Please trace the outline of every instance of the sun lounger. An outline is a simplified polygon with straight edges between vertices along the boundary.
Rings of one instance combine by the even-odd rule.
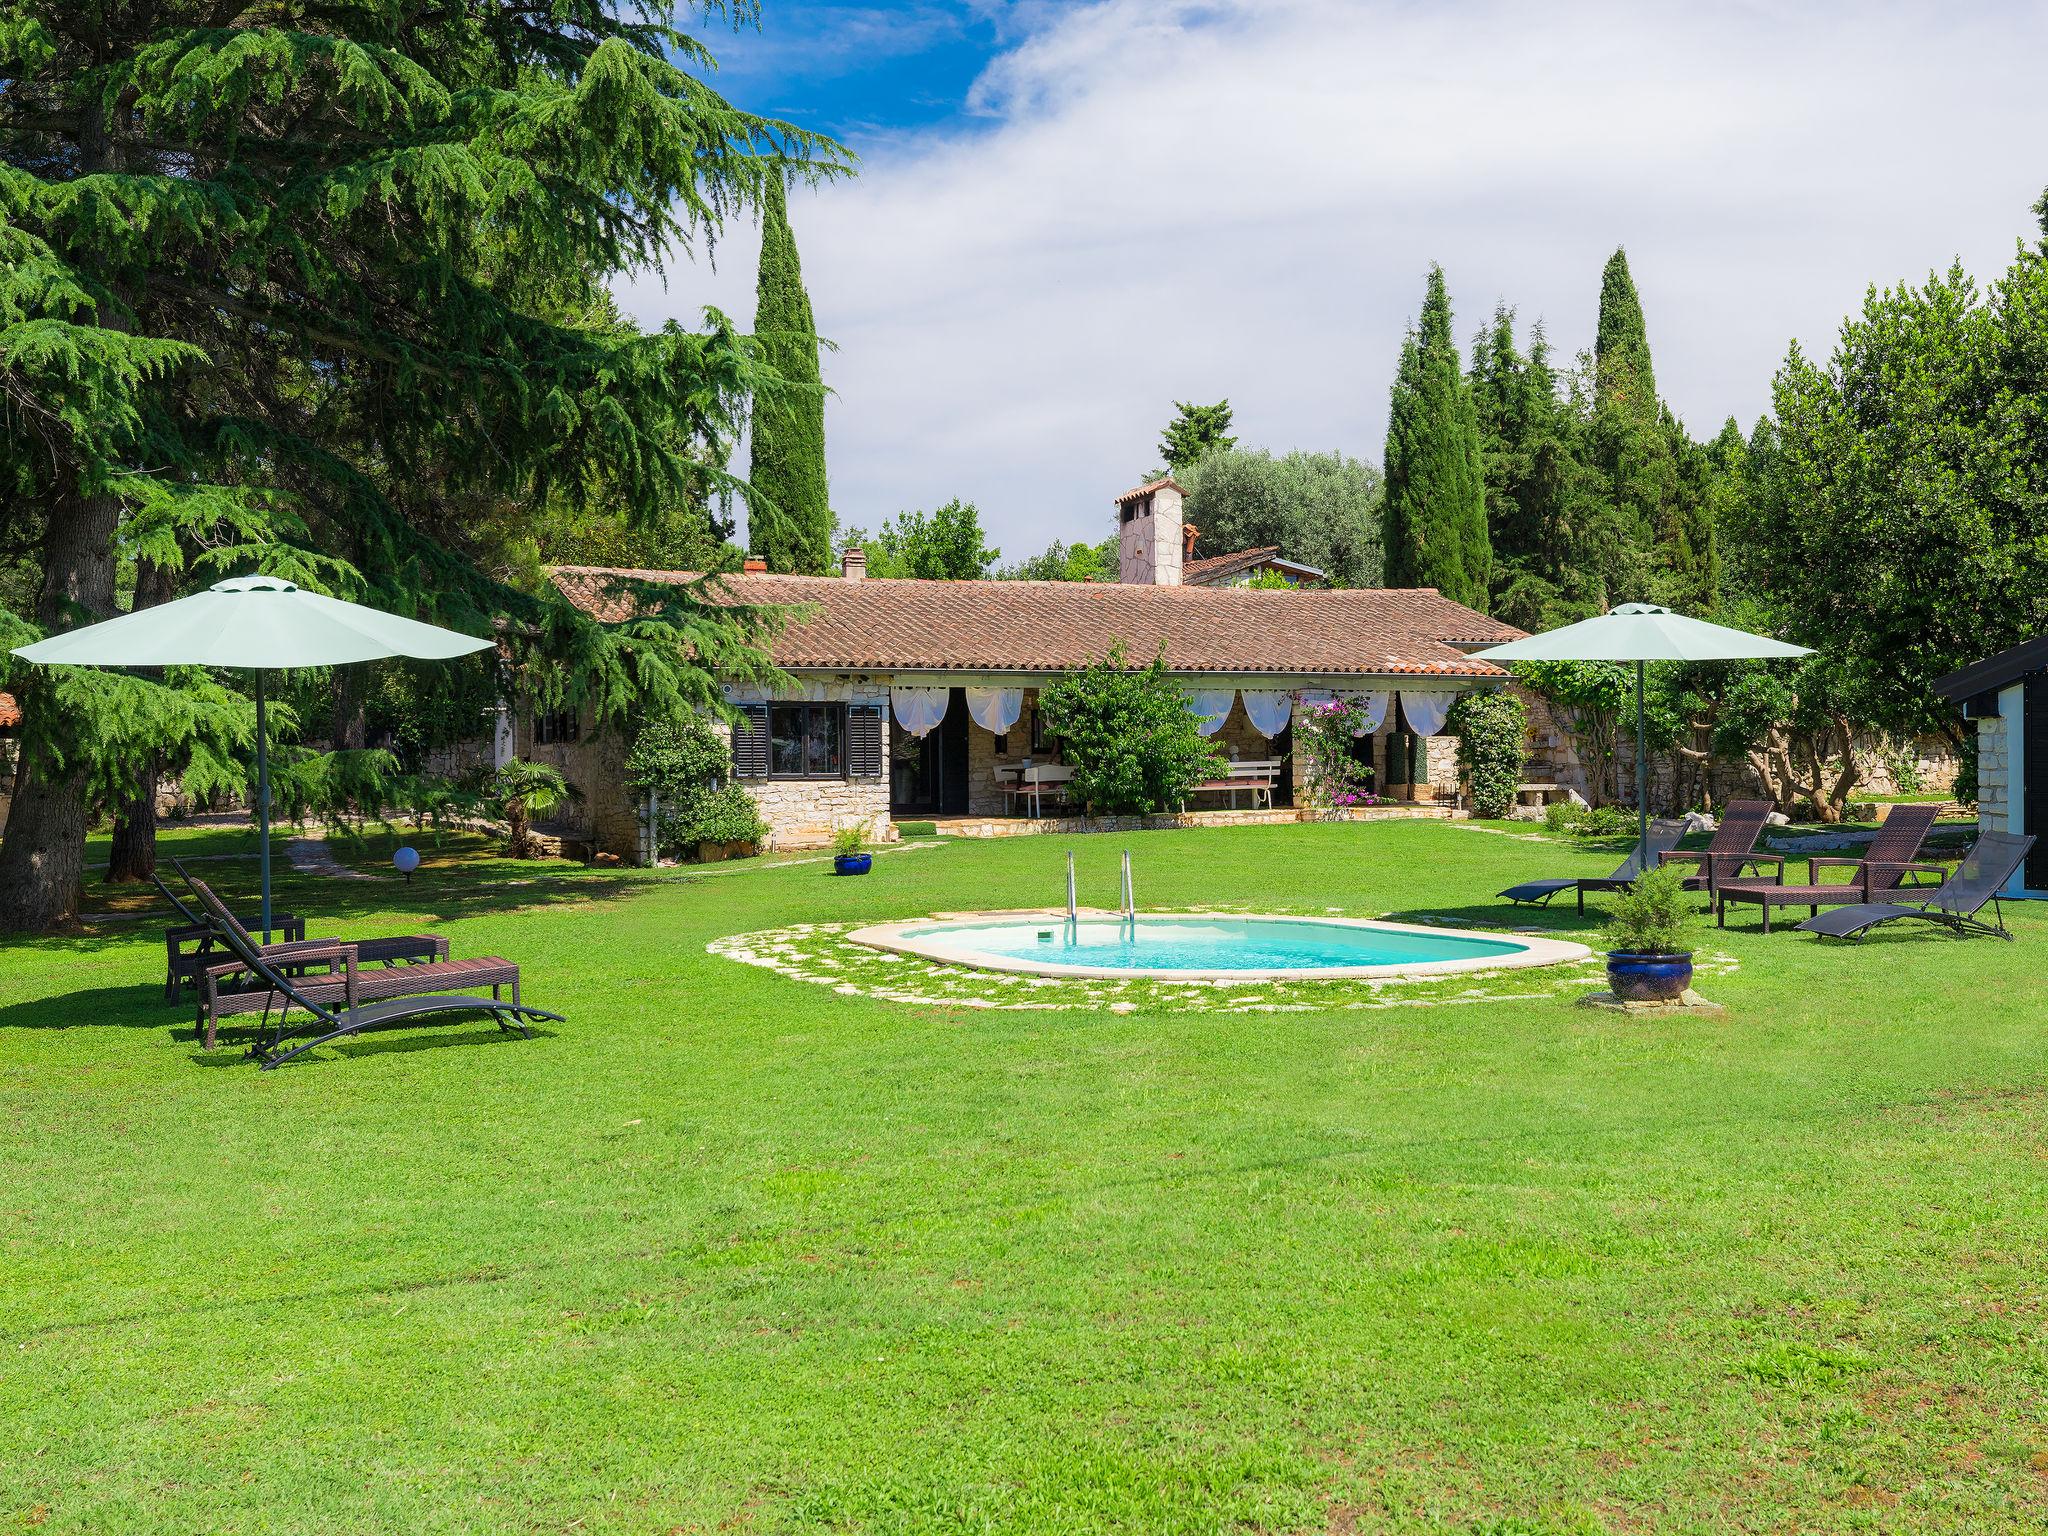
[[[220,959],[214,927],[169,888],[159,875],[151,873],[151,883],[184,921],[165,929],[166,959],[165,1001],[174,1003],[185,986],[194,984],[202,969]],[[282,943],[305,938],[305,920],[288,913],[272,915],[271,930]],[[259,927],[261,919],[250,915],[241,919],[245,927]]]
[[[1755,853],[1755,846],[1773,810],[1769,802],[1750,800],[1730,801],[1706,851],[1671,851],[1662,855],[1659,862],[1698,862],[1699,872],[1686,878],[1685,889],[1712,892],[1722,881],[1739,877],[1744,869],[1754,866],[1775,865],[1781,883],[1784,861],[1780,856]]]
[[[1584,914],[1586,891],[1607,891],[1627,889],[1646,866],[1659,862],[1662,854],[1673,849],[1684,834],[1686,823],[1682,818],[1661,818],[1649,822],[1647,844],[1638,843],[1627,858],[1610,876],[1602,877],[1550,878],[1527,882],[1497,893],[1515,904],[1547,905],[1556,895],[1568,890],[1575,891],[1578,911]]]
[[[1915,862],[1940,808],[1931,804],[1900,804],[1890,812],[1863,857],[1820,856],[1810,859],[1807,884],[1788,884],[1738,878],[1722,881],[1715,891],[1717,922],[1725,927],[1728,901],[1756,902],[1763,912],[1763,932],[1769,933],[1773,906],[1806,906],[1816,916],[1822,906],[1871,903],[1904,887],[1908,875],[1944,875],[1946,866]],[[1826,882],[1820,876],[1822,868],[1845,868],[1854,871],[1848,881]]]
[[[235,960],[204,972],[204,1003],[231,1013],[262,1010],[269,1037],[250,1050],[266,1070],[319,1046],[373,1027],[442,1015],[489,1014],[503,1030],[531,1036],[528,1020],[562,1021],[561,1015],[521,1004],[519,967],[499,957],[441,961],[368,972],[358,967],[356,947],[338,941],[316,940],[280,947],[259,945],[204,882],[186,877],[196,897]],[[222,993],[214,985],[245,970],[261,985]],[[319,1033],[287,1050],[282,1048],[287,1039],[315,1030]],[[294,1006],[306,1015],[304,1023],[289,1022]],[[480,989],[489,986],[491,996],[457,989]],[[270,1025],[271,1009],[278,1011],[275,1026]],[[325,975],[306,974],[324,965]]]
[[[1845,906],[1810,917],[1798,924],[1799,929],[1827,937],[1860,938],[1873,928],[1896,921],[1919,920],[1936,924],[1964,936],[1978,934],[2011,940],[2013,936],[2003,923],[2001,893],[2024,862],[2035,840],[2032,836],[1985,831],[1953,873],[1922,903],[1868,903]],[[1994,907],[1995,921],[1988,925],[1976,916],[1987,903]]]

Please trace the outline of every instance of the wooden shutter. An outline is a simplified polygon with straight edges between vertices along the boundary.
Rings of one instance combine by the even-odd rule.
[[[750,704],[742,707],[740,719],[733,726],[731,743],[735,778],[767,778],[770,772],[770,754],[768,708],[765,704]]]
[[[2024,887],[2034,890],[2048,889],[2048,678],[2036,677],[2026,680],[2022,692],[2022,747],[2020,769],[2023,782],[2007,784],[2008,807],[2016,803],[2022,814],[2019,829],[2037,839],[2024,864]]]
[[[852,705],[848,710],[846,762],[849,779],[880,779],[884,771],[883,730],[883,710],[877,705]]]

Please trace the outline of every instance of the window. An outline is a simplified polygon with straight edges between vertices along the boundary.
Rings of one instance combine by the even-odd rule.
[[[1057,754],[1059,747],[1058,738],[1046,728],[1044,715],[1034,701],[1030,734],[1030,749],[1033,755],[1045,753]]]
[[[845,706],[830,703],[776,704],[769,706],[769,740],[770,776],[777,778],[836,778],[845,776]]]
[[[533,726],[533,740],[536,746],[577,742],[580,735],[580,724],[577,712],[571,709],[536,713]]]

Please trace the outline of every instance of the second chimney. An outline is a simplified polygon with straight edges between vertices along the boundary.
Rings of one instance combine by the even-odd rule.
[[[867,571],[867,559],[864,549],[858,545],[851,545],[844,550],[842,557],[842,577],[849,581],[859,581],[865,579]]]
[[[1180,585],[1182,580],[1184,491],[1169,475],[1118,496],[1120,564],[1119,579],[1123,584]]]
[[[765,557],[750,555],[744,558],[742,568],[743,574],[766,574],[768,570],[768,563]]]

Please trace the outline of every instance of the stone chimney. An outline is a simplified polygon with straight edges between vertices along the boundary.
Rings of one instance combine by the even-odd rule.
[[[842,577],[849,581],[859,581],[865,579],[867,572],[867,558],[863,547],[856,544],[845,548],[842,557]]]
[[[1124,584],[1181,585],[1184,548],[1183,489],[1169,476],[1128,491],[1116,499],[1119,521],[1120,566],[1119,581]]]
[[[766,574],[768,570],[767,560],[761,556],[749,555],[744,558],[742,568],[743,574]]]

